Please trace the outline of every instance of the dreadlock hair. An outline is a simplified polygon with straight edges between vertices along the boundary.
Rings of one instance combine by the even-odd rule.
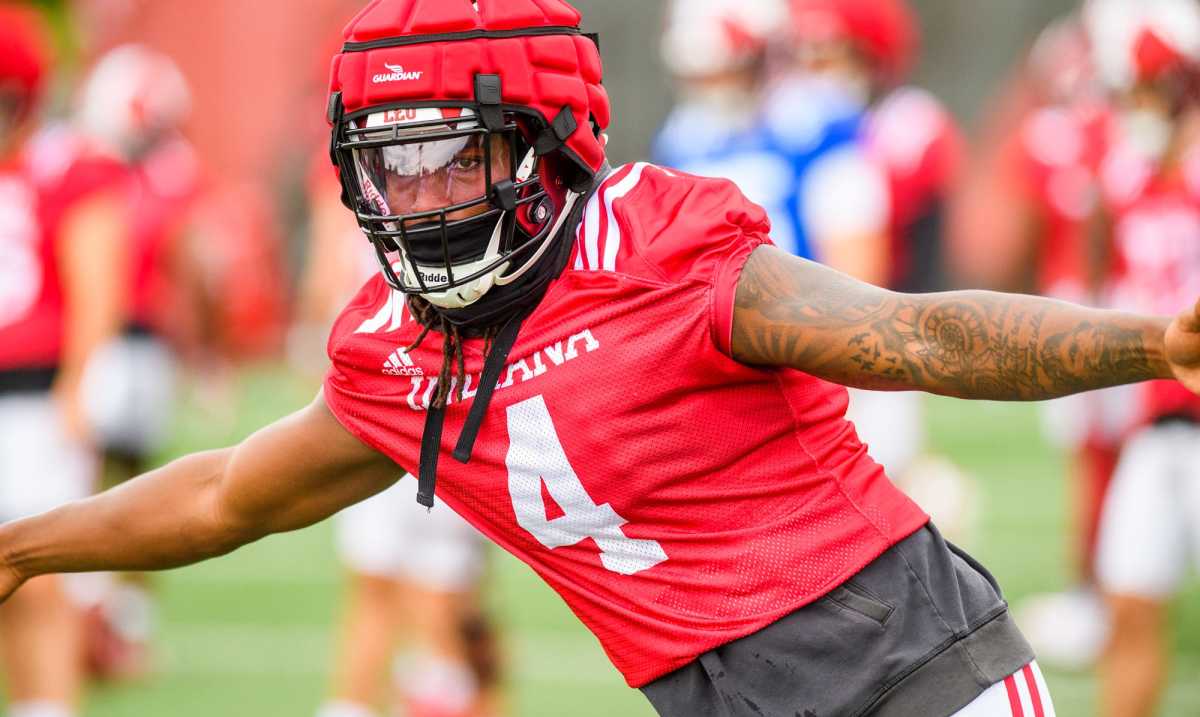
[[[431,404],[436,408],[443,408],[447,405],[452,389],[455,394],[455,400],[461,402],[464,397],[466,382],[464,343],[467,338],[478,337],[485,340],[484,355],[489,353],[493,342],[501,327],[496,325],[478,330],[466,330],[448,319],[424,298],[418,295],[412,295],[407,298],[413,316],[423,328],[415,340],[405,351],[413,352],[420,346],[431,331],[442,333],[444,337],[443,352],[443,363],[439,373],[437,389]]]

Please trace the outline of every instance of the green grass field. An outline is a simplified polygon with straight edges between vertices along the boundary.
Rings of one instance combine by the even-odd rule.
[[[162,671],[145,685],[93,691],[86,714],[90,717],[206,717],[217,714],[239,717],[301,717],[312,714],[323,693],[331,642],[330,624],[338,608],[341,585],[327,525],[294,534],[272,538],[222,559],[162,576]],[[1039,439],[1032,406],[929,401],[932,443],[981,480],[983,505],[979,538],[970,549],[996,573],[1013,601],[1026,594],[1063,587],[1068,577],[1062,460]],[[495,558],[492,597],[504,628],[510,678],[511,714],[521,717],[640,717],[654,714],[640,694],[627,688],[600,651],[598,644],[572,617],[558,598],[525,567],[500,553]],[[182,416],[172,453],[221,446],[309,400],[316,385],[275,370],[248,373],[238,391],[236,421],[192,410]],[[1200,716],[1200,592],[1193,590],[1181,600],[1174,619],[1177,630],[1176,668],[1162,714],[1171,717]],[[1084,717],[1095,714],[1095,681],[1092,675],[1048,672],[1060,717]]]

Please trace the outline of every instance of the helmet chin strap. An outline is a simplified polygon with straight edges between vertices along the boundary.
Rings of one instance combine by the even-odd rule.
[[[495,276],[495,284],[501,286],[509,285],[520,278],[539,262],[552,243],[552,239],[556,236],[568,219],[580,194],[568,191],[565,199],[563,208],[545,240],[529,260],[520,268],[511,274]],[[501,267],[501,271],[506,267]]]

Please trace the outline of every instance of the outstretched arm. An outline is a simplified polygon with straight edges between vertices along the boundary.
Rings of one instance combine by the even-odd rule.
[[[312,405],[262,430],[234,448],[191,455],[99,495],[35,517],[0,526],[0,601],[26,579],[42,574],[112,570],[155,570],[181,566],[224,554],[267,535],[301,528],[315,523],[392,485],[403,473],[395,464],[345,432],[319,397]]]
[[[798,259],[772,247],[762,247],[749,258],[739,282],[733,324],[733,357],[752,365],[789,366],[843,385],[878,390],[917,390],[963,398],[1001,400],[1041,400],[1104,387],[1161,378],[1179,378],[1195,390],[1200,389],[1200,325],[1193,310],[1175,320],[1091,309],[1037,297],[974,291],[921,295],[899,294],[865,284],[817,264]]]

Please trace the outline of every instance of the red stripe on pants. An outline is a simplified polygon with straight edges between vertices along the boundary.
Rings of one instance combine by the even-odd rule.
[[[1024,714],[1020,699],[1016,682],[1013,676],[1006,677],[1004,682],[1008,695],[1013,717],[1024,717]]]
[[[1038,686],[1031,665],[1027,665],[1022,669],[1031,698],[1035,717],[1044,717],[1044,713],[1040,697],[1040,691]]]

